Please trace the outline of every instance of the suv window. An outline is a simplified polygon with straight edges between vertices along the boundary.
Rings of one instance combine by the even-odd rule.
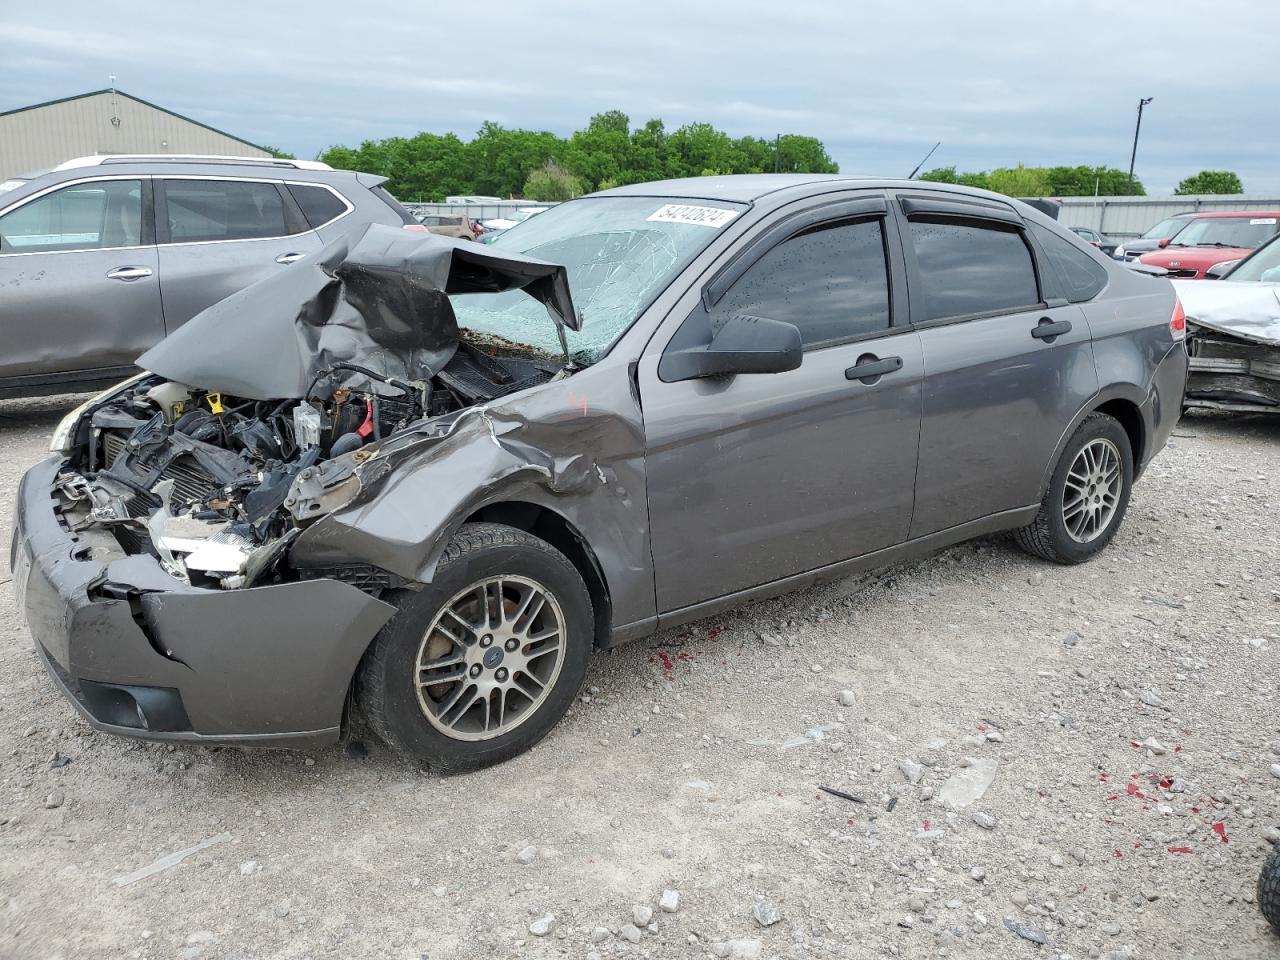
[[[71,185],[29,202],[0,218],[0,253],[65,251],[138,246],[141,241],[142,211],[142,184],[140,180],[112,180]]]
[[[1054,231],[1036,224],[1031,224],[1030,228],[1061,279],[1066,291],[1066,300],[1075,303],[1093,299],[1108,283],[1108,272],[1090,256]]]
[[[288,184],[287,188],[301,209],[309,224],[313,229],[323,226],[346,212],[349,207],[346,203],[326,187],[315,185]]]
[[[775,246],[743,274],[712,311],[712,324],[736,314],[747,314],[793,323],[800,329],[804,345],[810,346],[889,328],[889,290],[882,223],[879,219],[820,226],[799,234]]]
[[[1034,266],[1029,249],[1017,228],[988,223],[979,224],[921,219],[910,221],[910,232],[918,266],[927,320],[1000,312],[1034,305],[1040,301]]]
[[[283,199],[275,183],[243,181],[164,179],[163,183],[166,199],[170,241],[175,243],[280,237],[299,231],[289,229]]]

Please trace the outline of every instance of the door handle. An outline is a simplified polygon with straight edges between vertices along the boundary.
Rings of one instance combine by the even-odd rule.
[[[296,252],[282,254],[275,258],[275,262],[282,264],[289,264],[301,259],[306,255],[304,253]]]
[[[863,384],[870,385],[874,384],[884,375],[895,372],[901,369],[903,365],[902,357],[889,357],[881,359],[869,353],[861,356],[855,365],[846,369],[845,376],[847,380],[860,380]]]
[[[150,268],[143,266],[122,266],[107,272],[106,277],[110,279],[128,282],[153,276],[153,272]]]
[[[1066,334],[1073,328],[1069,320],[1054,321],[1047,317],[1042,317],[1031,332],[1032,337],[1051,343],[1059,336]]]

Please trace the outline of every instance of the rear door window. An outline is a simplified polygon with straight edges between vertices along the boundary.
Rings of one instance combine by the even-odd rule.
[[[1034,264],[1029,248],[1016,227],[986,221],[976,222],[922,218],[910,220],[910,236],[918,267],[919,280],[912,296],[923,296],[926,321],[1007,312],[1036,305],[1040,300]]]
[[[1076,303],[1092,299],[1107,285],[1108,272],[1090,256],[1053,230],[1031,223],[1030,228],[1062,282],[1069,302]]]
[[[882,222],[878,219],[822,225],[805,231],[776,245],[741,276],[712,311],[713,322],[740,313],[792,323],[799,328],[806,347],[889,329],[890,320],[889,288]]]
[[[167,179],[158,181],[164,185],[170,243],[274,238],[300,232],[296,227],[291,229],[284,200],[276,184],[271,182],[183,179]]]
[[[321,227],[347,212],[348,204],[327,187],[317,185],[288,184],[287,188],[302,211],[312,229]]]
[[[0,253],[49,252],[139,246],[141,242],[143,209],[141,180],[111,180],[71,185],[35,199],[0,217]]]

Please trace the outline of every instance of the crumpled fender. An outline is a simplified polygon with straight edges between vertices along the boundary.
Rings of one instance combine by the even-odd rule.
[[[469,408],[452,418],[445,431],[432,422],[387,443],[388,451],[363,466],[361,492],[349,503],[306,528],[290,550],[290,563],[296,568],[366,562],[411,581],[430,582],[441,553],[458,528],[481,507],[502,502],[532,503],[557,513],[583,534],[605,579],[616,625],[648,618],[655,614],[644,473],[644,441],[638,406],[630,393],[624,394],[618,410],[602,409],[590,404],[594,367],[570,377],[535,388],[511,399]],[[616,396],[617,390],[598,390],[600,397]]]

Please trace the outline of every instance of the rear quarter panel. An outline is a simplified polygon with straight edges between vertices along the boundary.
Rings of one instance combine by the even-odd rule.
[[[1116,265],[1108,288],[1094,301],[1080,305],[1090,326],[1099,381],[1099,395],[1091,410],[1110,400],[1122,399],[1137,404],[1143,420],[1143,450],[1135,450],[1135,466],[1141,469],[1164,443],[1181,413],[1181,395],[1186,373],[1185,345],[1173,338],[1169,324],[1177,300],[1171,283],[1161,278],[1141,275]]]

